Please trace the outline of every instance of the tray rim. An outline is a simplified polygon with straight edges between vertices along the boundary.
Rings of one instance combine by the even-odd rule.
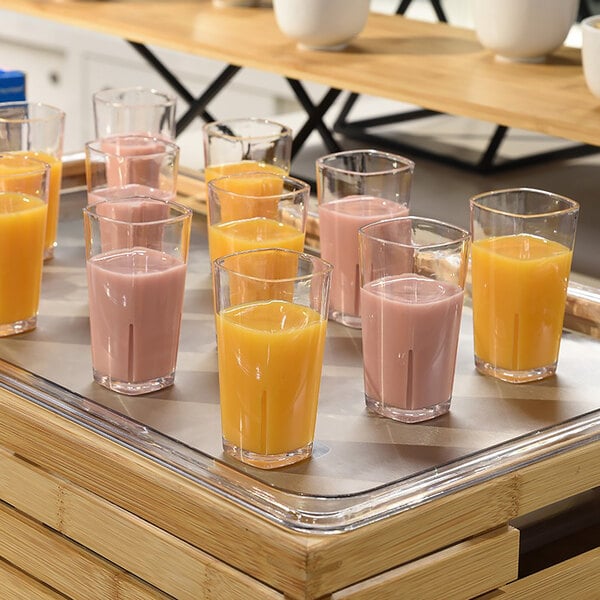
[[[336,496],[323,496],[294,493],[277,488],[234,469],[201,451],[192,448],[96,402],[0,358],[0,388],[50,411],[180,475],[211,492],[289,530],[302,533],[335,534],[351,531],[452,494],[509,474],[552,457],[563,454],[578,448],[600,442],[600,408],[560,423],[522,435],[448,463],[363,491]]]

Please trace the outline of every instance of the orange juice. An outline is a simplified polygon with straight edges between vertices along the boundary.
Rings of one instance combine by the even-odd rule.
[[[283,183],[280,178],[287,175],[287,171],[271,164],[255,161],[243,161],[239,162],[209,166],[205,168],[205,181],[208,185],[211,180],[231,175],[240,175],[248,173],[264,172],[264,177],[249,176],[248,178],[234,179],[219,182],[218,200],[220,208],[220,216],[219,221],[228,221],[260,216],[277,218],[279,197],[283,190]],[[207,206],[207,212],[210,217],[210,201]],[[248,201],[239,196],[244,195],[248,196]],[[269,174],[278,176],[269,178]],[[261,197],[260,201],[257,197]]]
[[[34,196],[40,196],[43,178],[40,172],[35,172],[36,168],[24,160],[16,162],[0,162],[0,191],[20,192],[26,194]],[[38,166],[42,169],[42,164]]]
[[[50,168],[50,177],[48,197],[48,209],[45,233],[45,258],[52,257],[54,247],[56,244],[60,197],[62,178],[62,163],[61,159],[43,152],[31,152],[32,156],[49,164]]]
[[[213,192],[216,196],[217,204],[212,207],[211,211],[212,221],[217,217],[219,222],[246,219],[259,216],[276,219],[278,214],[278,207],[280,198],[283,191],[283,181],[280,176],[276,176],[272,173],[265,172],[264,174],[254,174],[246,176],[242,173],[238,173],[239,177],[221,179]],[[216,205],[219,213],[213,213]]]
[[[8,324],[26,320],[35,316],[38,310],[43,262],[44,236],[47,212],[47,205],[41,198],[17,192],[0,192],[0,324]]]
[[[228,282],[228,289],[222,292],[222,297],[228,298],[228,305],[236,305],[267,300],[277,300],[294,301],[295,280],[298,275],[299,262],[298,253],[279,249],[279,251],[267,252],[243,252],[231,255],[227,258]]]
[[[557,362],[563,322],[572,251],[561,244],[528,234],[520,234],[477,240],[472,243],[472,298],[473,302],[475,355],[479,360],[509,371],[526,371],[551,365]]]
[[[208,235],[211,261],[222,256],[235,252],[260,248],[287,248],[301,252],[304,247],[304,233],[290,225],[268,218],[257,217],[249,219],[227,222],[209,226]]]
[[[62,161],[59,159],[47,153],[34,151],[26,152],[15,152],[15,154],[31,157],[48,164],[50,169],[48,196],[47,216],[45,230],[45,255],[48,259],[52,254],[56,241],[62,173]],[[6,174],[8,169],[4,168],[2,173]],[[30,193],[34,193],[33,189]]]
[[[294,451],[313,443],[326,330],[326,321],[313,309],[288,302],[274,300],[234,306],[216,315],[222,428],[224,441],[247,452],[263,455],[278,455]]]
[[[288,175],[288,170],[282,168],[262,161],[250,160],[243,161],[216,165],[210,165],[205,167],[205,182],[207,183],[215,178],[224,176],[241,173],[261,171],[269,172],[280,175]]]

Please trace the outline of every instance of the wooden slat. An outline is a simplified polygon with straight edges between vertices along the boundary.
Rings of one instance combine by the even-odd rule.
[[[0,445],[49,471],[59,475],[140,517],[277,589],[295,591],[304,589],[306,543],[310,538],[272,527],[262,519],[234,504],[222,499],[166,468],[27,401],[18,401],[8,393],[0,390]]]
[[[498,527],[516,518],[600,485],[599,444],[595,444],[533,464],[515,473],[502,476],[373,524],[349,537],[338,537],[322,547],[312,548],[307,569],[311,572],[319,573],[319,569],[336,562],[340,565],[335,575],[339,582],[359,577],[365,579],[384,565],[391,567],[393,560],[400,565],[491,528]],[[323,580],[323,592],[328,591]]]
[[[529,466],[519,472],[502,476],[348,533],[330,536],[299,534],[285,530],[240,507],[213,494],[165,468],[31,403],[2,392],[0,396],[0,444],[48,470],[55,472],[235,567],[294,598],[317,598],[493,528],[507,524],[511,519],[600,485],[600,464],[597,444],[585,446]]]
[[[86,186],[85,161],[85,152],[80,152],[64,155],[62,161],[63,165],[62,172],[61,191],[70,190],[76,188],[81,188]]]
[[[155,589],[86,549],[36,522],[4,503],[0,503],[0,537],[2,544],[0,551],[4,559],[35,578],[46,583],[74,600],[104,600],[108,598],[116,600],[167,600],[168,596]]]
[[[439,600],[443,589],[443,600],[463,600],[495,589],[518,578],[519,533],[515,528],[507,527],[471,539],[398,568],[333,594],[330,600],[394,600],[398,598],[413,598],[421,600]]]
[[[66,595],[57,593],[42,583],[32,578],[22,571],[0,558],[0,589],[2,596],[5,600],[68,600]]]
[[[207,191],[202,172],[186,168],[180,167],[177,184],[177,191],[178,201],[186,205],[199,214],[203,215],[207,215]]]
[[[600,596],[600,547],[590,551],[502,587],[498,590],[482,596],[478,600],[575,600],[598,600]]]
[[[64,480],[43,471],[13,455],[0,450],[0,477],[3,500],[21,511],[67,536],[179,600],[213,600],[247,598],[270,600],[282,599],[282,595],[217,560],[131,514]]]
[[[596,338],[600,338],[600,291],[598,288],[574,282],[570,282],[568,290],[567,302],[565,312],[565,327],[577,331],[581,332]]]

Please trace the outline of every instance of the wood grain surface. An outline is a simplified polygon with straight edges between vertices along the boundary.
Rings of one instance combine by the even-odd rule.
[[[547,600],[562,600],[569,598],[580,600],[598,600],[600,587],[600,547],[588,552],[502,587],[498,590],[481,596],[479,600],[536,600],[540,598]]]
[[[600,100],[592,96],[585,85],[579,49],[563,48],[554,53],[545,64],[499,62],[478,43],[474,31],[441,23],[429,23],[394,15],[371,14],[364,30],[344,52],[302,51],[278,30],[272,9],[266,8],[214,8],[210,0],[181,1],[123,0],[116,2],[92,2],[84,0],[2,0],[3,8],[146,44],[210,58],[225,63],[271,72],[287,77],[368,95],[411,103],[426,108],[600,146]]]

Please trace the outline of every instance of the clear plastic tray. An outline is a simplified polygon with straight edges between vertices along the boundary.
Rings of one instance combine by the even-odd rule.
[[[600,400],[597,389],[600,342],[577,333],[564,332],[557,377],[531,384],[511,385],[477,375],[473,366],[470,309],[465,307],[451,412],[443,417],[420,424],[406,425],[368,414],[364,406],[360,332],[329,323],[313,458],[307,461],[275,471],[264,471],[243,465],[224,456],[221,449],[218,380],[205,219],[198,215],[194,226],[176,381],[172,388],[140,397],[128,397],[109,392],[92,381],[81,209],[85,200],[80,192],[63,196],[56,257],[45,265],[39,321],[35,331],[0,341],[0,385],[180,472],[199,484],[288,528],[308,532],[331,533],[353,529],[578,446],[600,441]]]

